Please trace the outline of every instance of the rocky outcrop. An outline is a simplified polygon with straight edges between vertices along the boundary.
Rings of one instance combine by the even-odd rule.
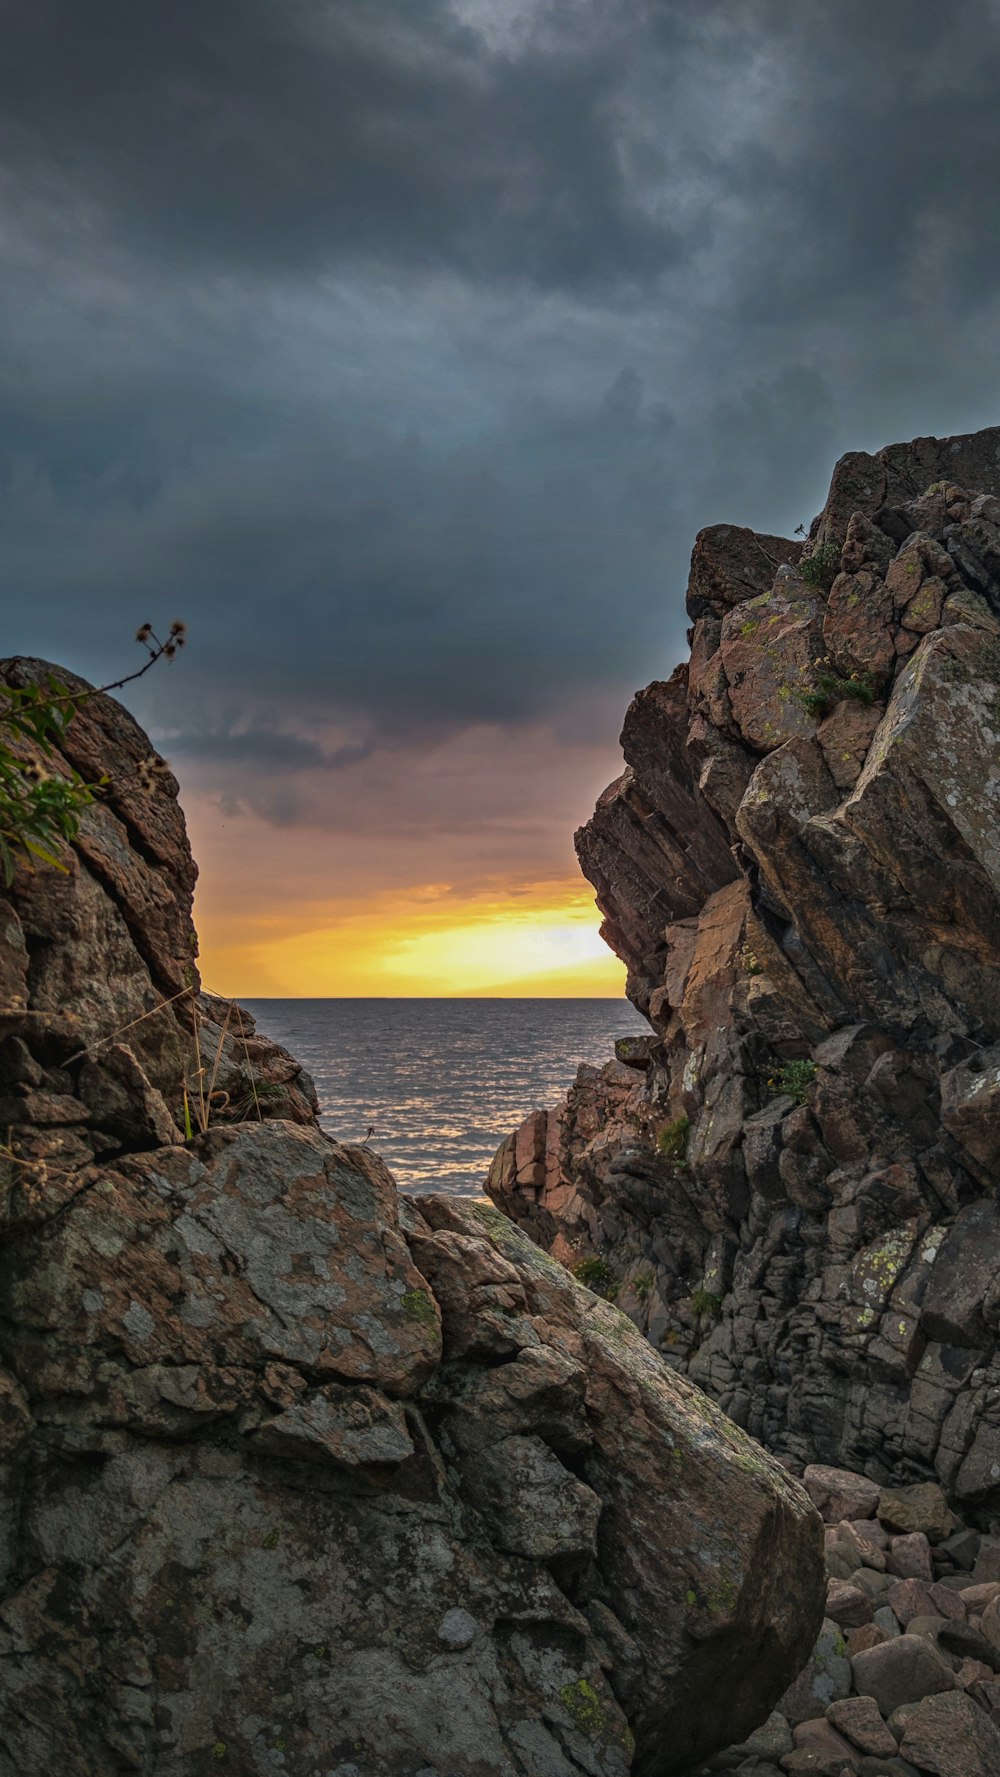
[[[2,1065],[6,1125],[0,1247],[0,1769],[26,1777],[198,1777],[198,1773],[352,1777],[666,1777],[752,1729],[787,1688],[814,1638],[823,1608],[821,1524],[804,1491],[690,1384],[666,1367],[624,1315],[582,1287],[491,1206],[441,1197],[404,1199],[372,1153],[340,1146],[317,1128],[308,1081],[235,1007],[199,995],[190,912],[193,873],[172,779],[129,718],[108,699],[91,699],[68,728],[65,757],[108,786],[57,871],[21,868],[0,909],[7,933]],[[205,1111],[206,1129],[187,1135],[184,1098]],[[40,671],[36,663],[6,663],[8,681]]]
[[[691,661],[638,696],[625,721],[626,772],[576,839],[582,866],[597,888],[606,937],[629,966],[629,994],[650,1021],[650,1039],[628,1040],[605,1069],[582,1069],[564,1107],[537,1115],[499,1150],[487,1187],[496,1201],[554,1253],[615,1297],[675,1367],[696,1378],[742,1426],[794,1463],[833,1462],[886,1481],[934,1478],[981,1523],[1000,1513],[1000,1211],[1000,429],[844,457],[805,547],[718,525],[700,534],[691,566]]]
[[[50,757],[24,740],[17,748],[38,775],[77,772],[88,784],[107,780],[97,801],[85,812],[76,841],[60,848],[61,869],[32,867],[22,858],[9,891],[0,895],[3,940],[0,950],[0,1191],[9,1219],[31,1218],[37,1197],[71,1196],[80,1167],[107,1155],[181,1141],[186,1130],[184,1096],[195,1127],[210,1098],[212,1122],[269,1115],[311,1124],[317,1111],[314,1087],[292,1056],[256,1033],[250,1014],[201,990],[191,909],[196,873],[177,799],[177,782],[128,711],[107,695],[86,697]],[[83,681],[42,661],[0,660],[0,685],[29,686],[54,675],[75,693],[87,690]]]

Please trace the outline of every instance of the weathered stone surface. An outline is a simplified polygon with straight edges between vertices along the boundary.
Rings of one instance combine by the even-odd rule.
[[[879,1497],[879,1489],[877,1484],[849,1471],[821,1464],[809,1464],[803,1472],[803,1484],[826,1523],[837,1525],[843,1520],[864,1520],[875,1516]]]
[[[836,1623],[826,1619],[823,1623],[812,1653],[794,1682],[779,1702],[778,1709],[793,1724],[822,1717],[831,1703],[848,1695],[851,1688],[852,1663],[848,1657],[843,1632]]]
[[[959,1527],[958,1520],[949,1507],[942,1490],[936,1483],[926,1482],[903,1488],[883,1489],[879,1492],[877,1513],[879,1522],[885,1529],[898,1534],[922,1533],[931,1543],[937,1544],[942,1542]]]
[[[826,1717],[838,1731],[863,1753],[873,1756],[892,1756],[896,1753],[897,1742],[882,1717],[873,1699],[869,1697],[860,1696],[843,1699],[830,1705]]]
[[[993,1777],[1000,1768],[1000,1734],[984,1712],[963,1693],[925,1699],[909,1718],[899,1751],[921,1770],[935,1777]]]
[[[799,1724],[794,1730],[794,1749],[792,1755],[784,1757],[782,1764],[786,1772],[815,1772],[817,1777],[844,1777],[845,1771],[852,1777],[860,1765],[856,1747],[834,1727],[829,1720],[820,1718]]]
[[[103,1768],[111,1748],[160,1777],[223,1746],[238,1769],[257,1770],[277,1720],[288,1772],[308,1772],[344,1744],[374,1773],[411,1773],[415,1753],[450,1770],[505,1774],[528,1741],[553,1772],[623,1773],[665,1744],[675,1770],[719,1740],[718,1690],[725,1675],[726,1713],[744,1731],[794,1668],[820,1607],[819,1526],[803,1493],[681,1378],[672,1377],[623,1315],[590,1297],[493,1210],[441,1198],[401,1206],[377,1158],[288,1123],[248,1124],[97,1170],[59,1219],[10,1238],[2,1260],[2,1344],[11,1368],[8,1459],[32,1463],[33,1487],[10,1553],[11,1579],[0,1613],[0,1692],[8,1751],[22,1777],[46,1770],[57,1722],[74,1721],[80,1773]],[[145,1672],[138,1707],[127,1674]],[[734,1640],[751,1656],[733,1671]]]
[[[60,670],[55,675],[83,698],[52,756],[34,762],[57,775],[74,768],[88,781],[108,780],[93,806],[84,812],[75,844],[62,846],[63,872],[18,863],[11,888],[0,894],[0,916],[6,936],[0,968],[0,1104],[7,1152],[0,1172],[0,1222],[43,1214],[74,1188],[77,1172],[98,1157],[183,1140],[187,1091],[191,1124],[280,1117],[311,1125],[317,1112],[314,1087],[297,1062],[268,1040],[257,1036],[251,1015],[200,990],[191,904],[196,873],[177,800],[177,782],[132,717],[108,695],[88,695],[84,682]],[[0,685],[26,686],[54,670],[37,660],[0,660]]]
[[[636,873],[639,839],[616,842],[606,801],[580,839],[581,864],[597,888],[608,940],[631,968],[629,991],[659,1038],[627,1088],[603,1070],[580,1081],[566,1109],[547,1114],[544,1165],[526,1190],[506,1169],[497,1186],[504,1206],[562,1259],[600,1258],[620,1303],[673,1365],[695,1378],[750,1433],[797,1465],[821,1463],[863,1472],[876,1484],[939,1483],[950,1505],[975,1512],[982,1529],[1000,1515],[1000,1238],[995,1224],[999,1121],[991,1106],[1000,1036],[1000,538],[998,428],[966,438],[923,440],[841,460],[803,562],[786,556],[763,585],[719,567],[718,589],[699,603],[691,670],[645,696],[624,795],[648,843],[673,792],[671,855]],[[697,887],[689,866],[696,833],[711,841],[725,827],[732,870]],[[699,808],[701,771],[732,747],[740,765],[708,818]],[[806,686],[804,636],[826,623],[836,653],[825,643]],[[714,541],[708,535],[691,585],[708,586]],[[710,992],[695,957],[711,957]],[[746,534],[738,545],[767,565]]]
[[[834,1578],[827,1583],[826,1615],[844,1629],[858,1627],[872,1619],[872,1601],[864,1590],[847,1582]]]
[[[795,565],[800,559],[804,546],[802,542],[755,532],[741,526],[713,525],[699,532],[693,549],[687,595],[688,614],[694,619],[704,618],[708,613],[720,618],[734,606],[769,589],[781,564]]]
[[[968,1062],[945,1073],[942,1078],[942,1123],[965,1150],[985,1167],[992,1168],[1000,1164],[1000,1047],[994,1044],[991,1048],[978,1051]]]
[[[930,1584],[934,1576],[933,1563],[928,1539],[921,1533],[915,1532],[892,1538],[887,1559],[887,1570],[905,1579],[915,1579]]]
[[[921,1636],[906,1634],[892,1639],[855,1656],[851,1663],[854,1687],[859,1695],[872,1697],[884,1717],[889,1717],[901,1704],[918,1701],[932,1694],[954,1688],[953,1671],[933,1646]]]

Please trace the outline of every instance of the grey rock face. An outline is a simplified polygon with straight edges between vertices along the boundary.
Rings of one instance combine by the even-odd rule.
[[[924,440],[842,459],[805,548],[715,527],[698,538],[691,567],[691,662],[641,695],[628,718],[629,777],[607,791],[577,842],[612,945],[630,968],[629,992],[656,1037],[636,1065],[582,1070],[563,1107],[534,1116],[531,1145],[513,1137],[497,1154],[486,1189],[565,1264],[598,1257],[615,1298],[672,1365],[695,1378],[741,1425],[796,1466],[819,1463],[863,1473],[874,1483],[932,1481],[985,1528],[1000,1512],[1000,1287],[998,1060],[1000,1049],[1000,428],[962,438]],[[720,824],[729,842],[727,870],[714,850]]]
[[[350,1754],[367,1777],[412,1777],[414,1758],[436,1770],[505,1777],[519,1758],[558,1777],[672,1771],[748,1726],[794,1673],[823,1606],[819,1524],[805,1494],[685,1381],[671,1374],[624,1316],[594,1300],[494,1211],[441,1198],[401,1205],[388,1172],[370,1152],[343,1149],[317,1131],[274,1122],[246,1125],[92,1170],[67,1208],[8,1238],[0,1262],[3,1459],[3,1601],[0,1605],[0,1750],[22,1777],[59,1770],[87,1777],[127,1768],[161,1777],[220,1766],[249,1774],[280,1769],[302,1777]],[[478,1357],[462,1351],[478,1325]]]

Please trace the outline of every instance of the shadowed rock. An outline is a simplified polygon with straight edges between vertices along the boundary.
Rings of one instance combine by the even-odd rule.
[[[516,1138],[499,1150],[486,1186],[494,1199],[568,1264],[597,1256],[617,1300],[673,1365],[693,1376],[754,1436],[792,1460],[864,1471],[877,1483],[931,1479],[984,1521],[1000,1512],[1000,1323],[995,1197],[1000,1178],[1000,427],[965,437],[921,440],[842,458],[805,547],[718,525],[699,534],[691,562],[691,661],[632,703],[644,712],[641,747],[578,836],[579,861],[596,888],[605,936],[629,967],[628,993],[652,1026],[643,1068],[583,1068],[563,1107],[533,1118],[535,1160],[520,1165]],[[707,843],[701,888],[687,863]]]

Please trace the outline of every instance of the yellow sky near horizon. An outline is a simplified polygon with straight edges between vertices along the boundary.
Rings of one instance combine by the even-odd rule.
[[[202,978],[211,990],[233,997],[624,997],[625,969],[599,937],[599,916],[587,885],[550,882],[462,897],[445,884],[428,884],[407,892],[394,891],[363,901],[302,904],[277,913],[251,908],[236,914],[208,903],[198,908]]]
[[[284,820],[219,791],[186,770],[181,796],[200,872],[194,909],[205,986],[231,998],[356,997],[593,997],[624,999],[625,969],[603,942],[592,888],[575,867],[571,835],[579,810],[594,806],[594,783],[605,782],[614,760],[602,749],[580,761],[571,747],[545,756],[542,736],[512,749],[491,731],[448,760],[469,770],[444,801],[425,807],[419,761],[415,761],[401,810],[395,790],[387,809],[373,784],[360,789],[346,773],[325,774],[309,791],[331,800],[305,803]]]

